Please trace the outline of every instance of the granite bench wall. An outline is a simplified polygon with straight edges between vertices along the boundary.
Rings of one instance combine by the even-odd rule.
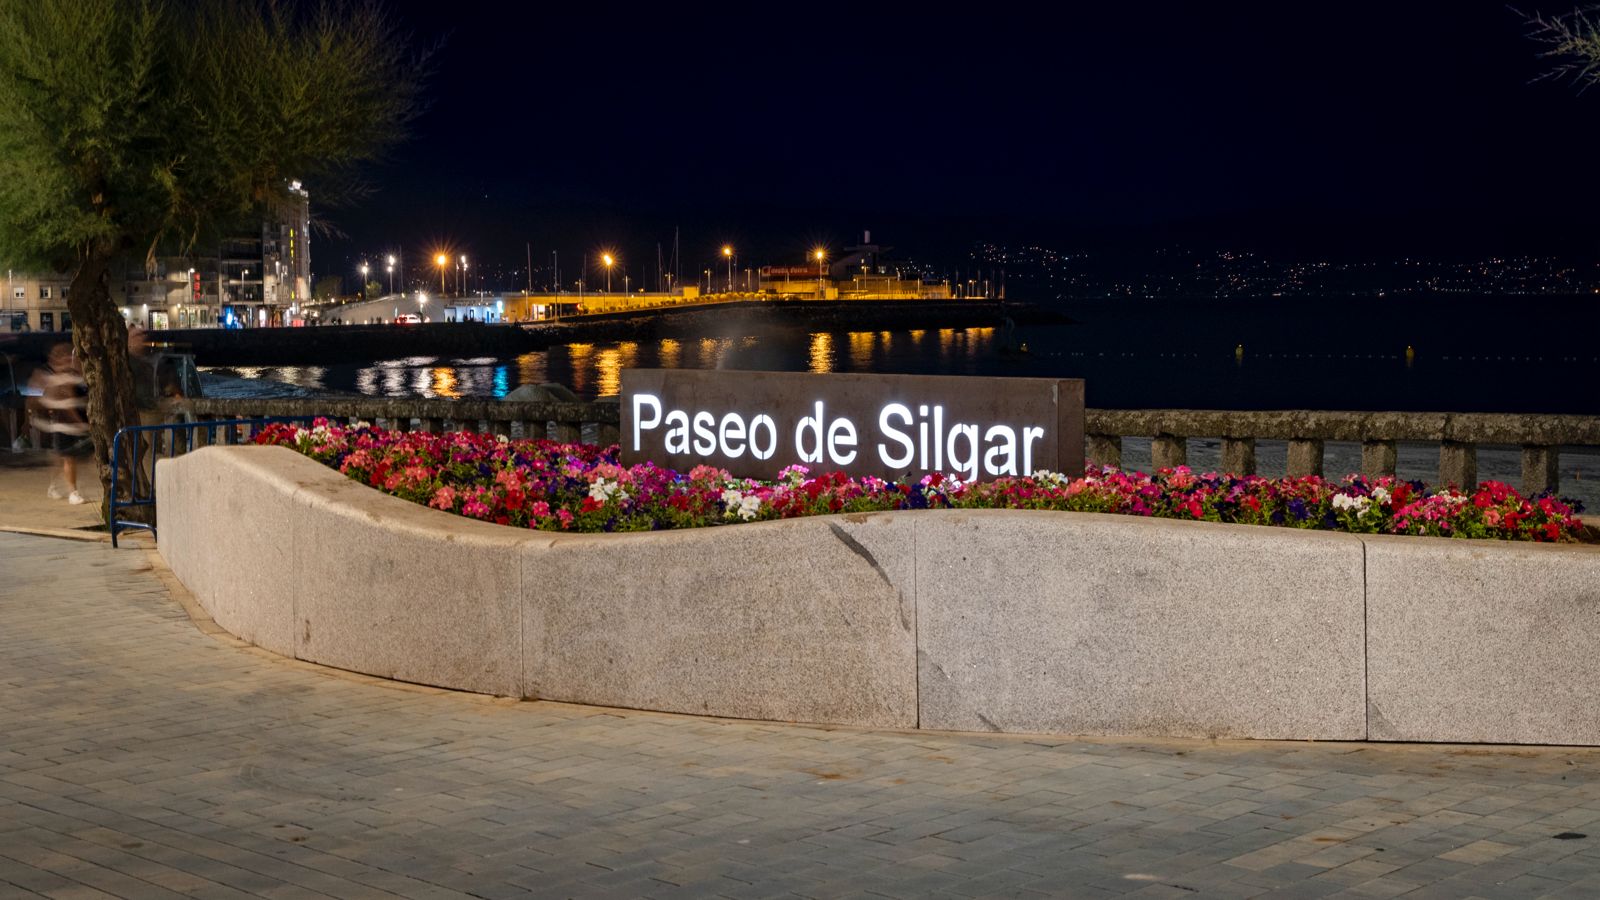
[[[455,516],[381,494],[282,447],[213,447],[159,463],[160,553],[197,599],[227,630],[280,654],[379,676],[483,693],[707,715],[877,727],[1276,739],[1470,740],[1600,744],[1600,724],[1590,707],[1600,654],[1577,652],[1600,636],[1600,550],[1353,535],[1039,511],[946,511],[838,516],[642,534],[572,535],[510,529]]]

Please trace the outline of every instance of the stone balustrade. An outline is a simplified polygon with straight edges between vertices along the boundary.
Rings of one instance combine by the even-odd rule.
[[[512,402],[489,400],[358,398],[326,399],[318,398],[228,399],[200,398],[187,401],[184,409],[197,420],[213,420],[316,415],[347,423],[364,421],[401,431],[418,430],[433,433],[449,430],[540,437],[569,442],[588,439],[603,444],[617,443],[620,412],[616,402]]]
[[[1362,474],[1370,478],[1394,474],[1399,442],[1435,443],[1439,448],[1438,484],[1472,485],[1477,483],[1477,448],[1481,445],[1506,445],[1522,447],[1522,488],[1529,495],[1559,488],[1559,453],[1562,446],[1600,446],[1600,417],[1560,415],[1403,412],[1158,410],[1088,410],[1086,426],[1087,458],[1098,464],[1121,465],[1123,437],[1151,437],[1152,466],[1159,468],[1186,464],[1188,437],[1221,438],[1222,470],[1235,474],[1254,474],[1257,440],[1287,441],[1287,475],[1323,475],[1324,444],[1329,441],[1356,442],[1362,446]]]
[[[1098,464],[1121,465],[1123,438],[1150,437],[1153,467],[1186,465],[1188,438],[1220,438],[1222,471],[1243,475],[1256,472],[1256,442],[1263,440],[1286,441],[1288,475],[1322,475],[1325,442],[1356,442],[1362,446],[1362,474],[1372,477],[1394,474],[1399,442],[1433,443],[1439,447],[1438,484],[1472,485],[1477,483],[1477,448],[1481,445],[1522,447],[1522,489],[1530,495],[1559,488],[1559,460],[1561,447],[1600,447],[1600,416],[1413,412],[1239,411],[1159,409],[1125,410],[1089,409],[1086,414],[1086,458]],[[347,421],[364,420],[402,430],[462,430],[512,434],[512,423],[520,423],[520,434],[563,440],[591,439],[604,443],[617,442],[620,411],[615,401],[527,403],[475,400],[360,398],[302,399],[200,399],[189,401],[188,410],[199,419],[250,418],[269,416],[320,415]]]

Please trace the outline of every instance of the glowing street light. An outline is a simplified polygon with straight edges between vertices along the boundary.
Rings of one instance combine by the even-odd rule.
[[[613,255],[609,253],[602,253],[602,261],[606,269],[606,293],[610,294],[611,280],[611,270],[615,262]]]
[[[728,271],[728,277],[727,288],[730,293],[733,288],[732,276],[733,272],[733,248],[729,245],[723,245],[722,252],[727,261]]]
[[[440,292],[442,297],[447,294],[445,279],[445,268],[450,260],[445,253],[440,253],[434,258],[439,271],[441,288]]]
[[[387,255],[386,267],[389,277],[389,293],[394,294],[393,277],[396,261],[395,255]]]
[[[361,294],[365,295],[367,290],[368,278],[370,267],[365,261],[359,266],[359,270],[362,276],[362,281]]]

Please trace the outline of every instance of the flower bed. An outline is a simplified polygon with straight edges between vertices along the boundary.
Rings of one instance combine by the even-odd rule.
[[[929,508],[1007,508],[1094,512],[1370,533],[1544,541],[1577,541],[1583,529],[1578,505],[1547,496],[1525,498],[1504,483],[1484,482],[1470,493],[1389,478],[1370,480],[1355,475],[1336,482],[1313,476],[1277,479],[1164,469],[1154,475],[1093,467],[1081,478],[1053,472],[968,484],[938,474],[900,483],[833,472],[814,475],[801,465],[784,469],[773,482],[734,478],[723,470],[700,466],[685,475],[647,463],[625,468],[616,463],[616,449],[465,433],[429,434],[360,426],[348,429],[318,421],[311,429],[279,424],[263,429],[256,442],[289,447],[389,494],[450,512],[508,526],[587,532],[641,531],[826,514]]]

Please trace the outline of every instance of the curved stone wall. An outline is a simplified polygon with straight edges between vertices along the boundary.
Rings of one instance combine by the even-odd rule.
[[[160,552],[222,627],[269,650],[309,661],[406,681],[502,695],[709,715],[880,727],[1245,738],[1600,743],[1600,655],[1588,651],[1600,638],[1600,549],[1396,538],[1052,512],[942,511],[811,518],[716,528],[620,535],[570,535],[505,528],[450,515],[382,494],[282,447],[213,447],[159,463]]]

